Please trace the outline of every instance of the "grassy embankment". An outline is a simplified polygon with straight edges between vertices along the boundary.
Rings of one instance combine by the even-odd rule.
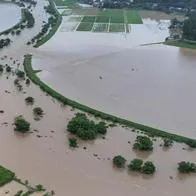
[[[69,105],[80,110],[91,114],[102,119],[123,125],[127,126],[128,127],[138,129],[142,131],[151,136],[154,136],[168,138],[178,142],[186,143],[188,145],[196,148],[196,140],[182,136],[174,134],[161,130],[147,126],[127,120],[111,115],[102,112],[76,102],[65,97],[56,91],[40,80],[36,73],[32,68],[31,61],[33,56],[29,55],[25,55],[24,62],[24,69],[28,77],[45,92],[46,92],[54,98],[66,105]]]
[[[0,167],[0,187],[12,181],[13,179],[14,181],[15,174],[9,170],[1,166]]]
[[[33,46],[37,48],[45,43],[55,34],[59,27],[62,21],[62,16],[57,10],[53,1],[54,0],[49,0],[49,3],[50,1],[52,5],[53,7],[53,8],[55,11],[58,17],[57,20],[56,24],[53,26],[52,27],[49,32],[49,33],[44,36],[40,39],[39,38],[38,42]]]
[[[163,44],[167,45],[174,46],[182,48],[196,49],[196,43],[191,43],[181,40],[177,40],[179,41],[167,41]]]

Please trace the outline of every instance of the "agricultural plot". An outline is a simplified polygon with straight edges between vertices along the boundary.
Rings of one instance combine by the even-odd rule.
[[[83,31],[104,32],[124,32],[129,33],[130,31],[130,24],[142,24],[142,19],[139,13],[135,10],[115,9],[108,9],[88,8],[76,8],[72,9],[72,16],[71,18],[75,16],[81,16],[82,18],[80,21],[78,18],[77,22],[81,22],[76,30],[77,31]],[[65,12],[63,15],[66,14]]]
[[[77,28],[77,31],[91,31],[93,27],[93,23],[87,22],[81,22]]]
[[[125,25],[124,24],[114,23],[110,23],[109,30],[109,32],[125,32]]]
[[[108,29],[109,25],[110,24],[104,23],[94,23],[93,30],[91,31],[96,32],[108,32],[108,31],[109,27]]]
[[[72,7],[76,7],[76,1],[74,0],[54,0],[54,1],[57,7],[58,6],[66,6],[72,8]]]

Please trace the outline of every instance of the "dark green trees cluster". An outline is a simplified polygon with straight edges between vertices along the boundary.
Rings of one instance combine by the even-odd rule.
[[[34,27],[35,21],[35,20],[31,12],[27,9],[25,9],[24,12],[24,17],[26,22],[26,26],[27,28],[31,28]]]
[[[151,139],[149,137],[145,136],[137,136],[136,140],[133,147],[134,149],[144,151],[149,151],[153,150],[153,143]]]
[[[113,163],[116,167],[120,168],[124,168],[125,167],[126,159],[120,155],[118,155],[113,158]]]
[[[183,36],[186,40],[187,39],[191,40],[196,41],[196,12],[192,12],[189,14],[189,18],[188,19],[184,21],[183,32]]]
[[[179,163],[178,164],[178,171],[181,173],[192,173],[196,172],[196,164],[195,163],[185,162],[187,161],[183,161]]]
[[[173,144],[173,140],[166,138],[164,138],[163,141],[164,142],[163,146],[166,148],[171,147]]]
[[[81,113],[77,113],[75,117],[68,123],[67,127],[67,131],[68,131],[71,133],[76,135],[80,138],[84,140],[92,140],[96,138],[98,134],[104,134],[107,132],[107,128],[104,122],[100,122],[96,124],[94,121],[88,119],[86,115]]]
[[[133,159],[128,166],[129,170],[131,171],[135,171],[140,172],[146,174],[154,174],[156,170],[156,168],[154,164],[150,161],[146,161],[144,164],[143,160],[139,159]],[[119,155],[118,155],[113,158],[113,164],[118,168],[124,168],[125,166],[126,160],[123,156]]]
[[[0,39],[0,49],[4,48],[5,47],[10,45],[11,41],[9,38],[5,38],[7,39]]]
[[[20,116],[16,117],[14,122],[15,126],[15,131],[21,132],[24,133],[28,131],[29,131],[30,127],[30,123],[29,122],[25,120],[23,116]]]

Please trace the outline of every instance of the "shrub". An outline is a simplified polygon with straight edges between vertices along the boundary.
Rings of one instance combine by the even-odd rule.
[[[0,72],[3,72],[4,68],[3,69],[3,65],[0,64]]]
[[[19,190],[14,196],[22,196],[23,190]]]
[[[30,84],[30,80],[27,78],[26,80],[26,84],[29,85]]]
[[[11,72],[11,67],[9,66],[7,66],[6,69],[7,72]]]
[[[37,107],[33,109],[33,111],[35,115],[42,116],[44,113],[41,107]]]
[[[143,172],[141,173],[147,174],[151,174],[155,173],[156,169],[155,165],[151,162],[150,161],[146,161],[148,162],[145,162],[143,166],[141,171]]]
[[[173,141],[167,138],[164,138],[163,142],[164,140],[164,145],[163,143],[164,147],[169,147],[173,145]]]
[[[44,191],[45,190],[43,186],[44,185],[39,184],[35,186],[35,188],[37,192]]]
[[[143,160],[137,159],[133,159],[129,165],[128,166],[129,170],[136,171],[141,171],[143,163]]]
[[[28,96],[25,100],[25,102],[29,104],[33,104],[34,102],[34,98],[29,96],[29,98]]]
[[[193,163],[183,161],[179,163],[178,164],[178,171],[181,173],[187,173],[196,172],[196,165]]]
[[[77,139],[75,138],[69,138],[69,146],[75,148],[78,146],[77,143]]]
[[[24,133],[28,131],[29,131],[30,127],[30,123],[25,120],[22,116],[19,116],[15,118],[15,123],[14,121],[15,127],[15,131],[18,131]]]
[[[113,158],[113,163],[116,167],[120,168],[124,168],[125,167],[126,159],[120,155],[116,156]]]
[[[16,73],[16,75],[20,78],[24,78],[25,76],[25,75],[24,71],[18,70]]]
[[[67,126],[67,131],[68,131],[73,134],[75,134],[80,138],[84,140],[92,140],[96,138],[97,134],[105,134],[107,131],[106,126],[104,122],[101,122],[97,124],[95,124],[95,122],[89,120],[86,115],[81,113],[77,113],[75,117],[70,121],[69,122]]]
[[[134,149],[144,151],[149,151],[153,150],[153,143],[151,139],[149,137],[145,136],[137,136],[136,140],[133,147]]]
[[[14,82],[15,85],[19,85],[19,79],[15,79]]]

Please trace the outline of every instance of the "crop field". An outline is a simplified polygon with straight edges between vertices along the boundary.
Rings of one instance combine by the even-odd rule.
[[[80,23],[77,28],[76,31],[84,31],[103,32],[124,32],[129,33],[130,31],[130,24],[143,24],[142,19],[138,11],[134,10],[118,9],[109,9],[89,8],[73,8],[71,12],[71,18],[75,18],[79,17],[82,19],[79,21],[78,19],[76,22]],[[61,15],[67,15],[67,11],[64,11],[66,12]]]

